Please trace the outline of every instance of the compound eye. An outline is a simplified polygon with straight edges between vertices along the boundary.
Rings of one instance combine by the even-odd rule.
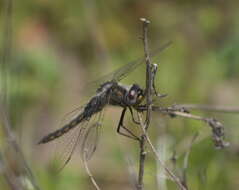
[[[131,90],[129,94],[129,99],[134,99],[136,93],[135,90]]]

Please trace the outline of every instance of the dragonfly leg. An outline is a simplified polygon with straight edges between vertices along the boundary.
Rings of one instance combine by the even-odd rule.
[[[158,67],[158,65],[157,64],[153,64],[151,67],[152,82],[152,86],[155,94],[157,97],[158,95],[155,85],[155,78]]]
[[[117,128],[117,133],[119,133],[119,134],[135,140],[139,140],[139,137],[138,137],[132,133],[129,129],[124,126],[123,122],[126,110],[128,109],[126,108],[124,108],[121,114],[120,120]],[[119,130],[122,128],[126,130],[124,131],[127,131],[128,134],[124,133]]]
[[[132,107],[129,107],[130,112],[132,117],[133,122],[138,125],[141,123],[137,121],[136,122],[136,118],[135,120],[133,112]]]
[[[167,94],[161,94],[157,92],[155,85],[155,78],[158,67],[158,65],[157,64],[153,64],[151,68],[152,80],[152,85],[154,93],[157,97],[161,98],[167,96]]]

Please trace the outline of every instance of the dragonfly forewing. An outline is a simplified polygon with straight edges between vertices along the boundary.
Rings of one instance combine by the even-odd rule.
[[[123,79],[130,73],[133,71],[139,66],[143,63],[145,62],[145,58],[143,55],[142,57],[134,61],[130,62],[114,71],[99,78],[97,80],[90,83],[85,86],[92,86],[97,87],[104,83],[108,81],[113,81],[118,82]],[[150,55],[151,57],[155,56],[160,53],[172,44],[172,42],[170,41],[168,42],[167,42],[161,46],[160,46],[151,52],[150,51]]]

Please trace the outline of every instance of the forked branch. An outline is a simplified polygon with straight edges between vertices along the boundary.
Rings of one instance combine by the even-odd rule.
[[[145,109],[142,111],[146,111],[146,118],[145,122],[142,122],[142,118],[138,115],[140,123],[140,125],[142,129],[142,134],[140,140],[139,139],[140,145],[140,150],[139,169],[138,180],[137,189],[139,190],[143,189],[143,183],[144,171],[146,155],[146,142],[149,142],[148,143],[155,154],[159,161],[165,169],[165,170],[168,175],[178,186],[181,190],[186,190],[186,189],[178,177],[173,174],[164,164],[160,159],[160,158],[156,150],[153,146],[147,134],[147,130],[149,126],[151,118],[152,106],[152,92],[154,81],[154,76],[155,68],[153,71],[153,65],[151,64],[149,51],[148,42],[148,25],[151,22],[144,18],[141,18],[142,23],[143,27],[143,37],[142,37],[144,48],[146,67],[146,87],[145,91],[146,101]]]
[[[140,112],[138,112],[138,117],[140,122],[140,126],[143,134],[152,151],[155,155],[157,159],[162,166],[165,170],[166,173],[172,181],[173,181],[178,185],[179,189],[183,190],[187,190],[187,189],[182,183],[179,177],[176,176],[164,163],[160,158],[160,157],[156,149],[153,145],[145,129],[145,128],[142,118],[140,114]]]
[[[189,104],[181,105],[175,105],[165,108],[152,105],[152,91],[154,83],[154,77],[152,71],[153,65],[151,64],[149,51],[148,40],[148,25],[151,22],[144,18],[141,18],[142,23],[143,27],[143,35],[142,37],[144,48],[146,67],[146,88],[145,90],[146,104],[137,108],[140,113],[146,111],[146,118],[145,122],[143,122],[139,112],[138,116],[140,122],[139,126],[140,125],[142,130],[142,134],[140,140],[139,139],[140,145],[140,158],[138,180],[137,189],[143,189],[143,180],[145,163],[146,153],[146,142],[148,143],[158,160],[161,164],[170,178],[176,183],[181,190],[186,190],[187,188],[185,183],[178,177],[161,161],[159,156],[156,150],[148,137],[147,130],[149,126],[151,118],[151,112],[155,111],[161,114],[167,115],[171,117],[175,117],[178,116],[202,121],[206,123],[210,127],[212,131],[212,137],[214,144],[216,148],[224,148],[230,144],[224,141],[224,128],[222,124],[217,120],[213,118],[202,117],[189,113],[188,109],[195,109],[199,110],[220,112],[229,113],[239,113],[239,108],[234,108],[214,106],[198,105]]]
[[[88,166],[87,160],[86,157],[86,153],[88,152],[84,151],[83,156],[83,163],[86,171],[90,179],[96,190],[100,190],[100,188],[96,182],[93,175],[92,174]]]

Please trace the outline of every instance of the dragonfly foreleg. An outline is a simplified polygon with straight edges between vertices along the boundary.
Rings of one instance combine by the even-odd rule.
[[[161,98],[167,96],[167,94],[161,94],[157,92],[155,85],[155,77],[157,72],[158,66],[157,64],[152,64],[151,69],[152,81],[152,85],[154,93],[157,97]]]
[[[135,140],[140,140],[139,137],[138,137],[132,133],[129,129],[124,126],[123,122],[126,110],[128,109],[126,108],[124,108],[121,114],[120,120],[117,128],[117,133],[119,133],[119,134]],[[122,128],[126,131],[128,132],[128,134],[124,133],[119,130]]]
[[[158,95],[155,85],[155,77],[157,72],[158,66],[157,64],[152,64],[151,70],[152,80],[152,85],[155,95],[158,96]]]
[[[141,123],[137,121],[136,120],[133,113],[132,107],[129,107],[130,112],[132,117],[132,121],[136,124],[139,125]]]

